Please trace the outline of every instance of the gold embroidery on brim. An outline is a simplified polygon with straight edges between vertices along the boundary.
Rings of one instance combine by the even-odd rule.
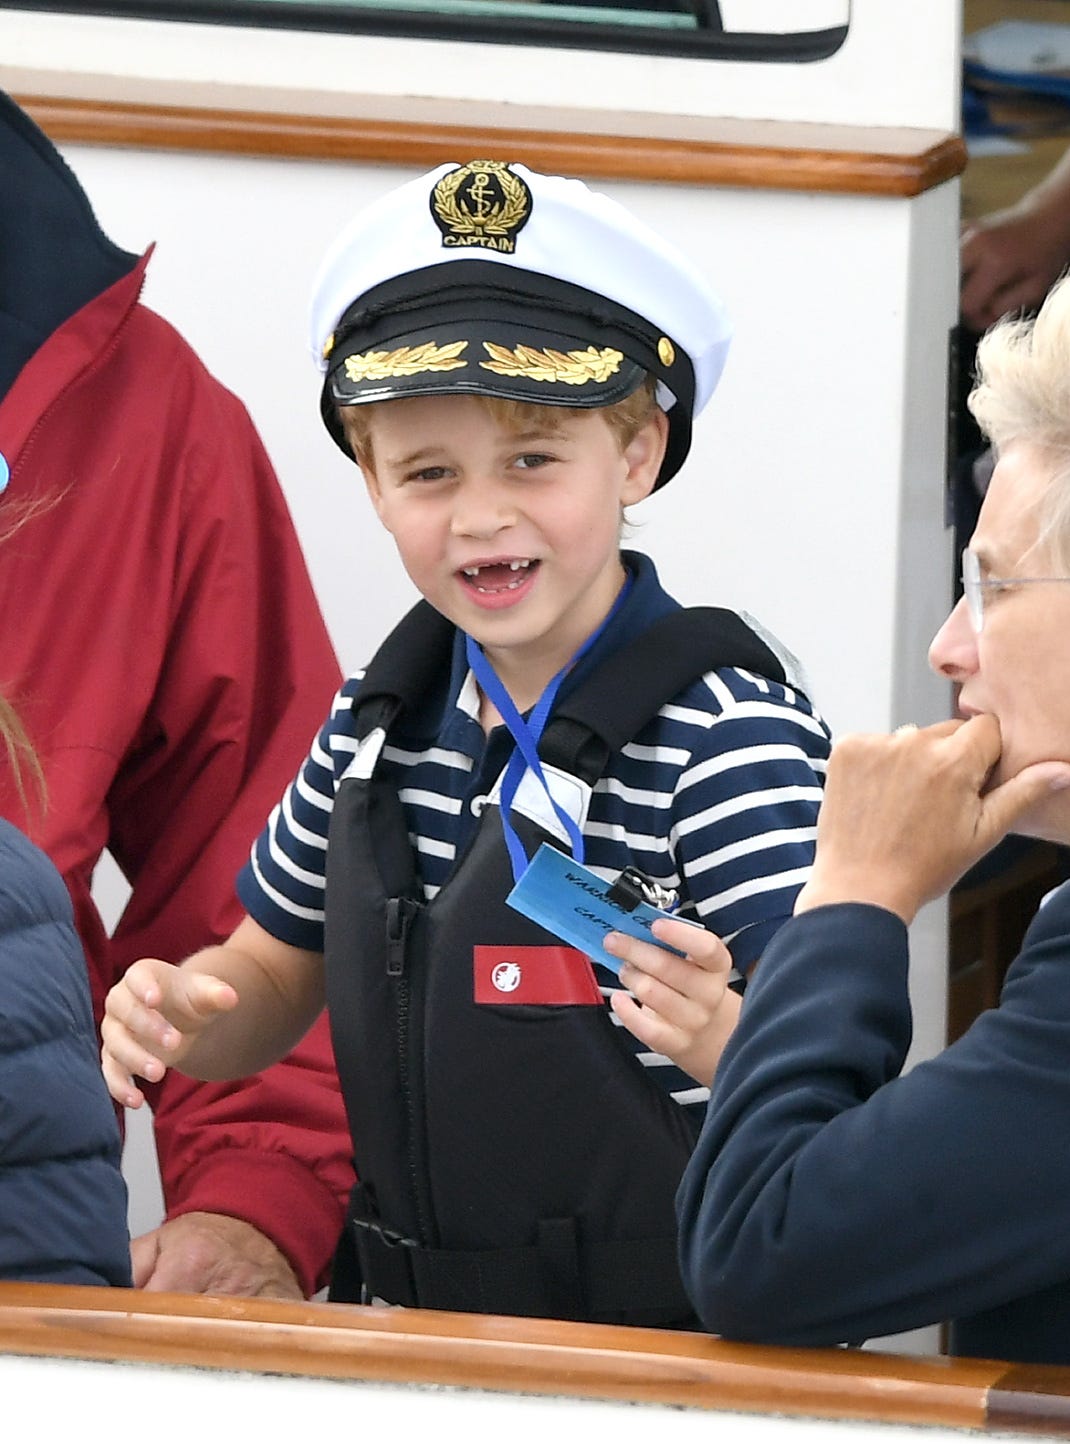
[[[427,372],[441,372],[466,367],[467,362],[457,359],[468,343],[464,340],[437,347],[433,342],[426,342],[419,345],[402,347],[392,351],[374,351],[345,358],[344,366],[347,379],[354,383],[370,380],[380,380],[414,375]]]
[[[603,382],[618,371],[624,354],[610,347],[599,350],[592,346],[583,351],[562,352],[549,349],[542,351],[520,344],[513,350],[484,341],[483,347],[493,359],[479,362],[480,367],[504,376],[515,376],[541,382],[558,382],[570,385],[581,385],[592,381]]]

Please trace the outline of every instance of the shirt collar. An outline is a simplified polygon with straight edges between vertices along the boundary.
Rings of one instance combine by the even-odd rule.
[[[661,586],[654,564],[646,555],[637,552],[622,551],[622,561],[632,576],[632,586],[613,622],[563,681],[558,696],[566,696],[629,637],[638,634],[667,612],[678,610],[679,606]],[[466,658],[464,634],[454,629],[449,683],[445,696],[428,699],[426,704],[408,718],[404,726],[406,737],[436,739],[445,745],[461,739],[473,724],[478,726],[478,706],[473,707],[477,696]]]

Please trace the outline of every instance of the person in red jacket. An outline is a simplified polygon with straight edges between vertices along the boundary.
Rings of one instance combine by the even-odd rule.
[[[17,709],[43,768],[48,801],[27,805],[0,771],[0,810],[49,854],[67,883],[85,950],[97,1025],[107,991],[133,960],[146,954],[179,955],[230,934],[241,915],[233,884],[253,838],[290,777],[341,677],[279,484],[245,406],[210,375],[182,337],[138,300],[149,257],[129,256],[102,234],[80,185],[44,134],[0,92],[0,536],[0,611],[5,619],[0,688]],[[352,1182],[351,1147],[326,1027],[321,1024],[289,1059],[262,1074],[224,1086],[193,1084],[175,1071],[150,1098],[167,1213],[163,1226],[133,1243],[135,1283],[150,1288],[301,1297],[326,1280]],[[110,939],[90,892],[94,868],[107,848],[131,886],[130,898]]]

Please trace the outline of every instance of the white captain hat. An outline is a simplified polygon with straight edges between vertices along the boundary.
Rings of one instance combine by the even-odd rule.
[[[695,263],[617,202],[576,180],[541,174],[519,164],[479,160],[447,164],[390,192],[358,213],[330,248],[315,282],[311,318],[313,353],[325,376],[320,408],[329,432],[349,452],[336,408],[421,394],[474,393],[576,408],[607,407],[633,392],[650,372],[657,380],[657,399],[669,417],[669,440],[658,486],[676,474],[690,447],[692,421],[706,403],[720,378],[732,332],[723,304]]]

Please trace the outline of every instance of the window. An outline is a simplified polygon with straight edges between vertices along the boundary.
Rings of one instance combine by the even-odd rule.
[[[593,49],[751,61],[815,61],[835,53],[847,35],[851,0],[317,0],[123,0],[10,0],[8,8],[259,27]]]

